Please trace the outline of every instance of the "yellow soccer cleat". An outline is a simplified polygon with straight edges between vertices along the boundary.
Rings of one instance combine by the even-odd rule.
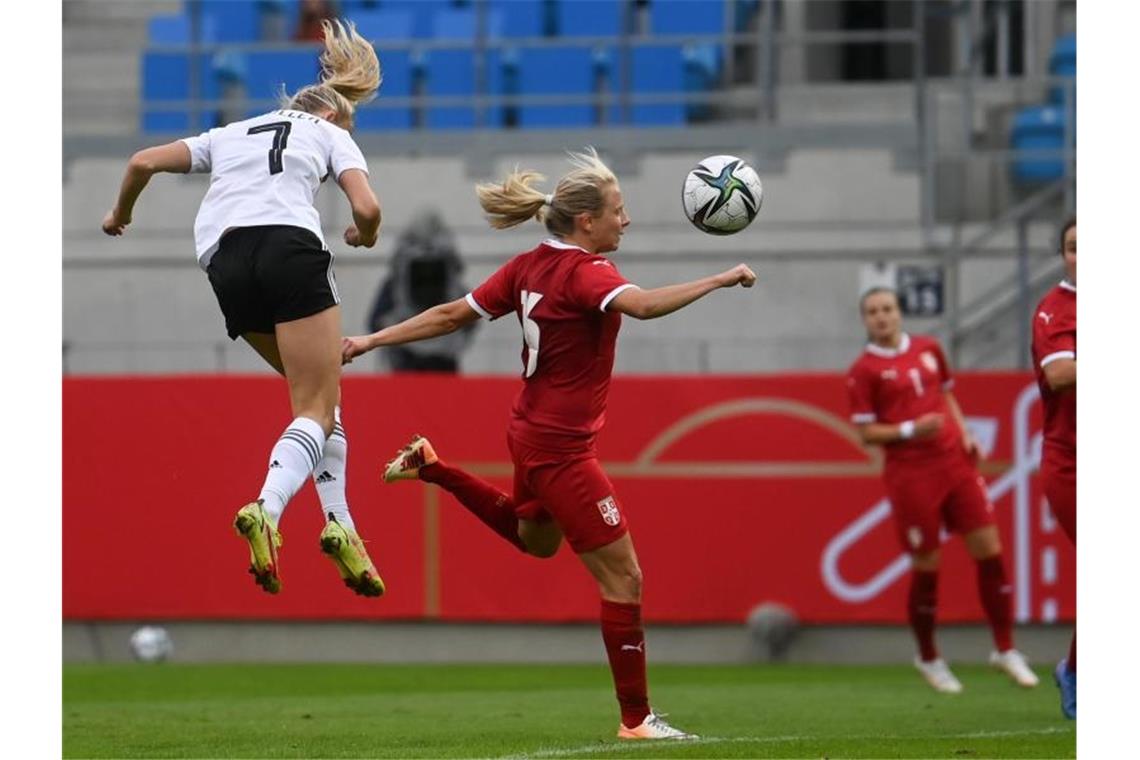
[[[320,536],[321,551],[333,562],[346,586],[359,595],[370,597],[379,597],[385,593],[385,585],[366,551],[363,541],[356,532],[345,528],[329,513],[329,520]]]
[[[409,444],[399,451],[395,459],[387,463],[383,476],[383,480],[389,483],[397,480],[412,479],[418,478],[420,468],[438,462],[438,457],[428,439],[419,435],[415,435]]]
[[[261,499],[241,507],[234,520],[234,527],[238,534],[247,540],[250,550],[250,565],[249,572],[254,576],[256,583],[269,593],[274,594],[280,592],[281,584],[278,572],[278,551],[283,542],[281,535],[265,511]]]

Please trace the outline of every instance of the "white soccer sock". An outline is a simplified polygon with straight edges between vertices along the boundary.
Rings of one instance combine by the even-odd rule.
[[[354,525],[347,502],[346,493],[347,439],[340,420],[340,406],[335,407],[335,422],[333,431],[326,442],[323,452],[323,457],[314,470],[312,475],[322,508],[322,512],[326,520],[330,512],[345,529],[354,530]]]
[[[263,502],[263,507],[275,524],[279,522],[286,505],[299,489],[321,458],[325,442],[325,435],[320,425],[312,419],[300,417],[294,419],[281,435],[271,452],[269,468],[259,497]]]

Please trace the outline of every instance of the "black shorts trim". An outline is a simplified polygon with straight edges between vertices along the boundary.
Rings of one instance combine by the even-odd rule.
[[[227,333],[232,340],[247,332],[274,334],[276,324],[311,316],[340,303],[330,254],[316,235],[305,228],[282,225],[267,225],[233,229],[224,235],[207,268],[207,273],[225,320]]]

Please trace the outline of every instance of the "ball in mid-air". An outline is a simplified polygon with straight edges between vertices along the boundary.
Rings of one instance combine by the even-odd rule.
[[[710,234],[727,235],[740,231],[750,224],[760,209],[762,201],[762,184],[755,170],[740,158],[729,155],[715,155],[704,159],[688,173],[685,179],[682,196],[683,208],[688,219],[699,229]]]
[[[144,626],[134,631],[130,638],[130,647],[135,658],[143,662],[159,662],[169,657],[173,650],[173,643],[165,628],[154,626]]]

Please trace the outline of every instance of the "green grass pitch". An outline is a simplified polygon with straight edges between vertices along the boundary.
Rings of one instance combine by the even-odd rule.
[[[980,666],[955,668],[967,690],[952,697],[933,693],[909,666],[650,666],[651,700],[679,727],[702,734],[701,742],[618,742],[614,736],[618,720],[609,673],[604,666],[383,665],[162,665],[66,665],[63,676],[63,757],[331,758],[336,757],[709,757],[854,758],[1075,757],[1075,726],[1060,717],[1057,692],[1043,668],[1038,689],[1019,690],[1001,675]]]

